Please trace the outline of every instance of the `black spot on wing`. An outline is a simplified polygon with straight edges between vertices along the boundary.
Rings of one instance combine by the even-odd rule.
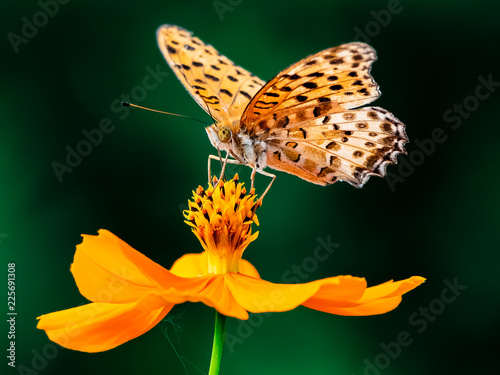
[[[245,97],[250,100],[251,99],[252,99],[251,95],[250,95],[245,91],[239,91],[239,93]]]
[[[277,124],[277,126],[281,127],[285,127],[289,124],[289,120],[288,116],[285,116],[279,120]]]
[[[219,78],[216,77],[209,74],[206,74],[205,77],[210,80],[217,82],[219,81]]]
[[[302,85],[302,86],[309,89],[313,89],[317,88],[317,84],[314,82],[307,82],[303,84]]]
[[[330,150],[334,149],[332,150],[338,150],[339,148],[338,144],[334,141],[329,142],[326,146],[326,149]]]
[[[259,106],[255,105],[255,108],[264,109],[269,109],[273,107],[278,104],[278,102],[273,102],[275,101],[269,102],[264,101],[260,100],[255,103],[259,103],[263,104]]]
[[[338,65],[344,63],[344,60],[341,58],[338,58],[330,60],[330,64],[333,65]]]

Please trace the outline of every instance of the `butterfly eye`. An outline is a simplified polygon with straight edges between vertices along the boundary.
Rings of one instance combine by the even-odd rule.
[[[224,143],[228,142],[231,138],[232,137],[232,133],[229,127],[225,126],[220,126],[217,133],[219,140]]]

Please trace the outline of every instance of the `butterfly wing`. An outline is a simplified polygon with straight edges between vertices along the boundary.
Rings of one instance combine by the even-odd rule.
[[[242,117],[242,126],[255,133],[259,130],[272,127],[276,117],[292,112],[299,112],[303,109],[315,104],[319,107],[318,112],[323,112],[339,109],[346,109],[355,108],[374,101],[380,96],[380,92],[370,73],[371,65],[376,59],[376,53],[370,46],[364,43],[349,43],[334,48],[330,48],[308,57],[291,66],[279,74],[262,88],[248,105]]]
[[[344,180],[357,187],[361,187],[371,175],[383,176],[387,165],[395,162],[398,154],[404,152],[404,144],[408,141],[402,123],[388,111],[377,107],[353,109],[375,101],[381,94],[370,73],[371,65],[376,59],[376,52],[365,43],[350,43],[325,50],[306,58],[291,66],[265,85],[250,102],[242,117],[241,124],[242,129],[256,138],[266,140],[267,165],[272,168],[290,173],[317,184],[325,185]]]
[[[405,153],[404,145],[408,141],[403,124],[389,112],[379,107],[366,107],[355,110],[347,110],[317,117],[313,120],[297,121],[294,125],[271,129],[266,140],[267,144],[267,165],[272,168],[290,173],[316,184],[325,185],[340,181],[345,181],[356,187],[362,187],[371,175],[384,176],[387,165],[396,163],[398,153]],[[306,113],[314,111],[314,107],[306,110]]]
[[[237,66],[230,60],[216,51],[213,47],[204,43],[185,29],[172,25],[163,25],[157,29],[157,39],[159,47],[169,65],[184,86],[201,107],[218,122],[232,122],[239,120],[245,108],[252,98],[265,83],[261,80],[242,68]]]

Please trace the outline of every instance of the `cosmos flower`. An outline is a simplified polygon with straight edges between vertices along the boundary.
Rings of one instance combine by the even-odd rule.
[[[301,284],[277,284],[262,280],[254,266],[241,257],[249,244],[257,238],[258,232],[252,234],[252,224],[259,225],[256,211],[261,203],[256,197],[253,190],[247,194],[245,187],[237,179],[237,174],[234,179],[227,182],[220,181],[215,188],[211,185],[206,190],[199,186],[184,214],[187,223],[201,243],[204,252],[196,254],[187,254],[178,259],[169,271],[142,254],[108,231],[100,230],[97,236],[83,235],[83,241],[77,248],[71,271],[81,294],[92,302],[85,305],[40,316],[37,328],[44,329],[51,340],[67,348],[87,352],[98,352],[111,349],[144,333],[152,328],[166,316],[175,304],[187,302],[201,302],[216,309],[220,314],[240,319],[248,319],[248,313],[281,312],[291,310],[301,305],[324,312],[339,315],[371,315],[385,313],[397,307],[401,301],[402,295],[420,285],[426,279],[416,276],[397,282],[391,281],[369,288],[364,278],[349,276],[337,276]]]

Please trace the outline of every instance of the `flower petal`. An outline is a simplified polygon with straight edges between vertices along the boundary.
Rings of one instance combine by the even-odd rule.
[[[253,277],[253,278],[260,279],[260,276],[256,268],[248,261],[244,259],[241,259],[240,264],[240,272],[238,273],[242,274]]]
[[[199,254],[186,254],[177,259],[174,263],[170,270],[174,274],[181,277],[197,277],[205,275],[208,273],[208,266],[206,252],[203,252]]]
[[[214,308],[222,314],[244,320],[248,318],[248,313],[237,301],[229,289],[226,280],[229,274],[220,274],[216,275],[211,275],[210,280],[202,291],[195,294],[186,294],[185,297],[187,301],[194,302],[202,302],[207,305]]]
[[[163,289],[163,298],[169,298],[167,302],[178,303],[186,300],[177,296],[186,292],[193,293],[203,288],[207,280],[200,280],[186,279],[175,275],[131,247],[123,241],[108,231],[100,230],[98,236],[84,235],[82,243],[77,248],[71,270],[81,294],[88,299],[95,302],[112,303],[124,303],[135,302],[147,293],[155,293]]]
[[[45,330],[49,339],[66,348],[87,352],[98,352],[111,349],[140,335],[154,327],[160,320],[164,318],[175,304],[162,305],[162,300],[154,295],[149,295],[136,302],[120,304],[100,303],[92,303],[74,308],[43,315],[39,319],[37,328]]]
[[[184,254],[181,258],[177,259],[170,270],[173,273],[178,276],[185,277],[196,277],[203,276],[208,274],[208,261],[206,251],[198,254]],[[240,263],[240,273],[257,278],[260,278],[259,273],[251,263],[241,258]]]
[[[357,299],[361,298],[366,287],[366,283],[364,279],[350,276],[342,276],[329,278],[315,281],[303,284],[275,284],[259,279],[254,278],[240,274],[228,274],[226,277],[228,287],[235,299],[242,307],[251,312],[274,312],[287,311],[295,308],[302,304],[316,294],[323,295],[322,287],[327,287],[329,292],[336,298],[342,299],[351,298]]]
[[[349,276],[341,276],[323,279],[303,284],[275,284],[259,279],[240,274],[226,274],[225,279],[229,290],[236,301],[246,310],[254,313],[287,311],[302,305],[314,309],[338,315],[373,315],[387,312],[397,307],[401,300],[401,295],[413,289],[422,283],[426,279],[415,277],[396,282],[391,281],[372,288],[367,288],[365,279]]]
[[[402,299],[403,294],[415,288],[426,280],[422,277],[414,276],[414,277],[396,282],[390,281],[380,285],[368,288],[365,290],[362,297],[358,299],[338,299],[334,296],[330,296],[330,292],[334,292],[333,288],[327,287],[322,288],[321,294],[319,293],[306,301],[303,305],[310,308],[329,313],[340,315],[372,315],[381,314],[392,310],[398,306]]]

